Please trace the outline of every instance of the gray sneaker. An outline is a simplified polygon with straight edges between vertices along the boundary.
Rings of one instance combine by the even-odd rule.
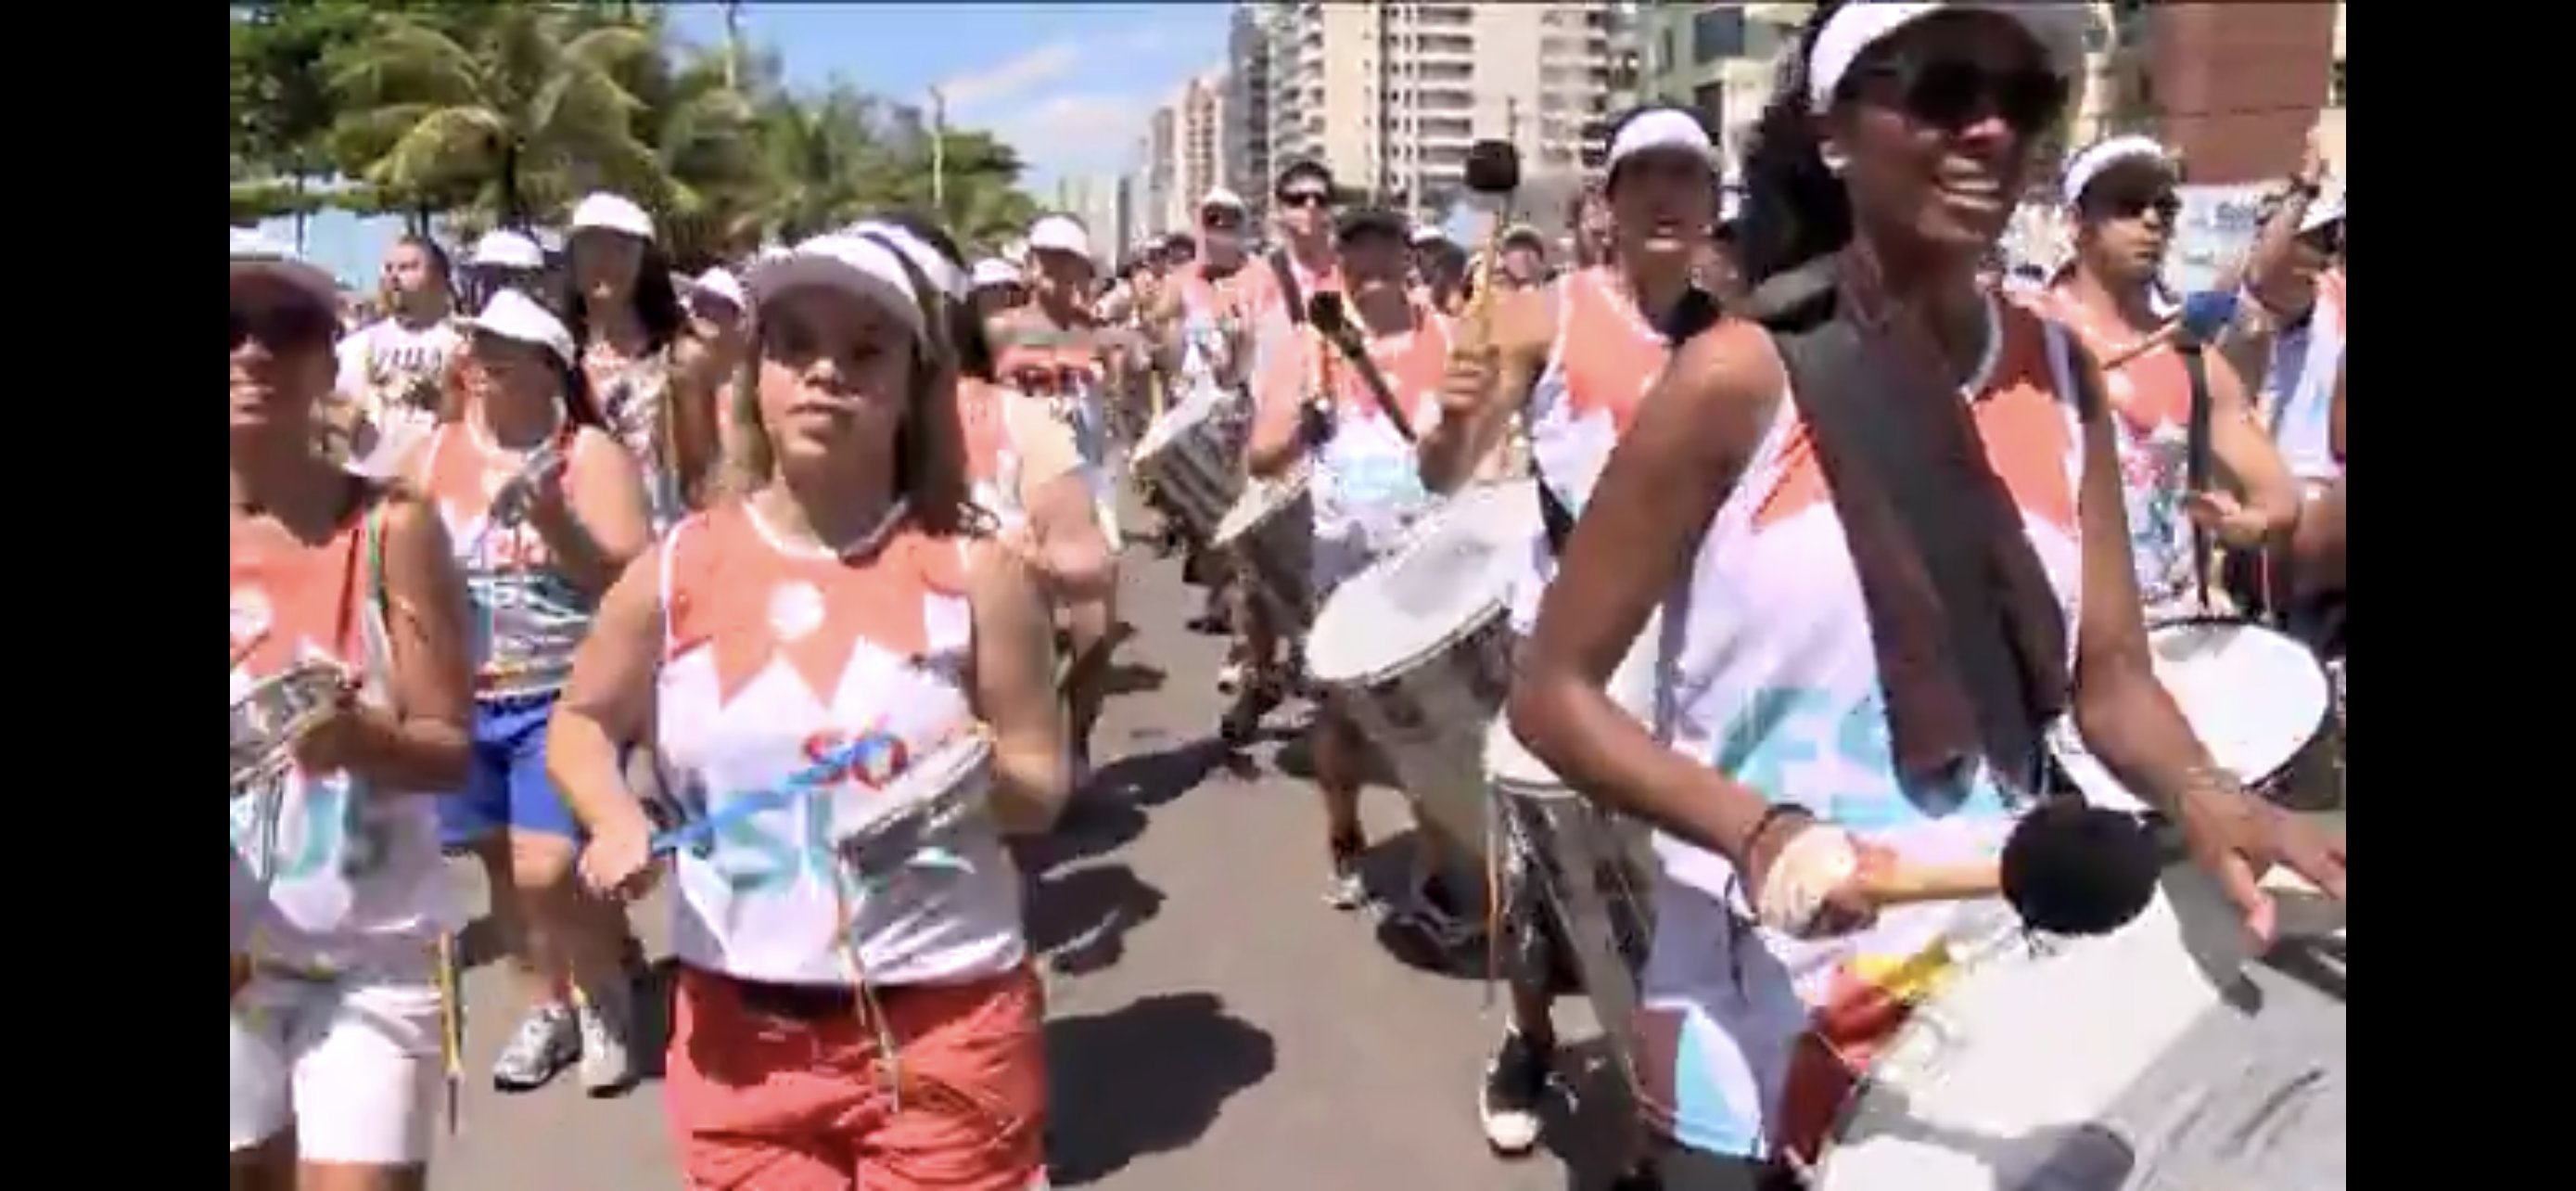
[[[579,1077],[587,1093],[595,1097],[614,1096],[632,1088],[640,1079],[631,1050],[633,1017],[631,992],[622,985],[604,993],[584,995],[578,1011]]]
[[[491,1077],[495,1089],[504,1092],[523,1092],[541,1087],[580,1057],[582,1045],[573,1010],[560,1003],[534,1009],[520,1024],[493,1063]]]

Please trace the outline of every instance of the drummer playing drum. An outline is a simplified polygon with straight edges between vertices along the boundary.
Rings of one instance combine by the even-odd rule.
[[[1254,477],[1278,478],[1303,459],[1312,466],[1312,595],[1320,601],[1334,586],[1363,570],[1434,503],[1418,472],[1414,446],[1349,362],[1313,335],[1291,333],[1284,318],[1273,318],[1255,395],[1256,413],[1247,449],[1247,466]],[[1413,302],[1408,292],[1407,222],[1394,212],[1363,208],[1344,213],[1336,232],[1341,275],[1352,321],[1401,416],[1415,433],[1429,433],[1440,417],[1436,398],[1452,339],[1445,318]],[[1356,908],[1368,901],[1357,863],[1367,844],[1358,804],[1366,773],[1360,735],[1328,703],[1318,710],[1312,731],[1317,783],[1323,794],[1331,878],[1327,901],[1338,908]],[[1419,903],[1432,905],[1435,865],[1424,859]],[[1310,420],[1326,428],[1308,442]],[[1329,378],[1324,392],[1312,389],[1317,378]]]
[[[1422,477],[1436,491],[1454,491],[1501,445],[1512,413],[1522,414],[1539,477],[1571,511],[1578,511],[1643,396],[1671,355],[1662,327],[1692,289],[1692,268],[1716,213],[1716,150],[1698,119],[1686,111],[1656,105],[1629,113],[1613,128],[1605,196],[1612,214],[1611,258],[1604,264],[1563,275],[1543,288],[1501,295],[1484,345],[1465,345],[1452,360],[1442,396],[1444,418],[1421,446]],[[1510,1029],[1487,1070],[1478,1108],[1487,1139],[1498,1153],[1525,1154],[1538,1140],[1540,1105],[1549,1084],[1555,1038],[1549,1015],[1555,943],[1534,890],[1522,886],[1535,869],[1524,857],[1509,865],[1506,921],[1517,936]],[[1540,539],[1513,607],[1514,628],[1525,635],[1535,618],[1539,593],[1554,571],[1554,552]]]
[[[1771,279],[1813,283],[1844,334],[1878,337],[1848,392],[1924,429],[1889,450],[1922,452],[1909,466],[1955,468],[1962,538],[1987,555],[1985,599],[1999,639],[1937,641],[1944,613],[1924,608],[1924,548],[1885,504],[1900,478],[1849,456],[1828,485],[1816,411],[1790,393],[1781,340],[1759,323],[1727,320],[1691,339],[1645,399],[1564,552],[1517,674],[1510,712],[1532,752],[1577,791],[1656,826],[1663,865],[1634,1053],[1663,1186],[1674,1191],[1748,1191],[1783,1184],[1788,1155],[1814,1157],[1859,1072],[1906,1005],[1909,963],[1951,930],[1955,909],[1932,905],[1878,911],[1849,878],[1870,863],[1985,855],[2015,818],[2003,784],[2026,782],[2039,758],[1998,754],[2004,720],[1948,659],[1961,648],[1999,655],[2033,722],[2070,711],[2094,753],[2174,819],[2261,936],[2275,919],[2256,876],[2285,862],[2338,899],[2345,889],[2342,848],[2246,793],[2195,737],[2156,677],[2142,628],[2114,441],[2098,369],[2071,337],[1979,288],[1975,271],[2003,227],[2083,64],[2081,10],[2047,6],[1825,4],[1818,5],[1743,170],[1749,196],[1740,259],[1759,297]],[[1656,607],[1671,619],[1656,669],[1661,733],[1652,734],[1602,689]],[[1932,374],[1889,368],[1905,352]]]

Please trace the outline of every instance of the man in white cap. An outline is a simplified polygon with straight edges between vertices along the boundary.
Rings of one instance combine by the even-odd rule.
[[[455,325],[449,260],[444,250],[428,237],[404,236],[388,249],[382,271],[382,317],[343,339],[338,347],[338,394],[350,407],[332,417],[350,424],[348,448],[353,467],[365,474],[385,476],[436,423],[449,363],[462,339]]]
[[[1718,152],[1696,116],[1678,108],[1649,105],[1618,120],[1605,161],[1606,263],[1498,294],[1490,327],[1464,329],[1443,395],[1443,416],[1426,437],[1421,454],[1424,479],[1435,491],[1454,491],[1479,473],[1498,469],[1514,417],[1543,490],[1544,539],[1533,544],[1534,565],[1514,594],[1513,624],[1528,632],[1563,540],[1640,402],[1671,356],[1671,330],[1712,301],[1694,289],[1694,272],[1717,215]],[[1488,1145],[1502,1154],[1525,1153],[1536,1144],[1556,1039],[1550,1013],[1561,942],[1536,906],[1532,859],[1512,857],[1505,918],[1513,939],[1509,1030],[1488,1066],[1477,1107]],[[1614,681],[1612,694],[1635,715],[1650,712],[1640,682]]]

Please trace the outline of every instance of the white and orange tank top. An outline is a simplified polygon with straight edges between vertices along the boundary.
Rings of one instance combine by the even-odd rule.
[[[460,924],[456,899],[440,854],[435,803],[429,796],[376,790],[345,772],[316,773],[289,769],[275,798],[251,795],[232,801],[230,826],[236,897],[236,944],[248,941],[263,958],[303,968],[344,968],[415,961],[425,941]],[[370,509],[322,544],[307,547],[280,534],[235,525],[230,556],[231,696],[236,699],[300,661],[323,660],[354,672],[363,701],[386,705],[391,652],[384,616],[379,509]]]
[[[665,787],[699,814],[714,815],[736,800],[755,798],[854,748],[869,761],[828,779],[880,787],[917,757],[970,728],[974,718],[966,683],[973,637],[961,544],[925,535],[897,511],[869,542],[846,557],[784,540],[744,503],[731,502],[686,519],[664,536],[657,559],[665,629],[657,686],[656,737]],[[995,833],[979,829],[953,847],[953,863],[919,866],[880,888],[854,888],[831,847],[827,797],[816,792],[743,816],[678,858],[674,950],[686,963],[753,981],[846,986],[854,977],[841,940],[845,926],[866,982],[893,985],[951,982],[1004,972],[1024,960],[1018,880]]]
[[[640,358],[609,365],[606,357],[585,353],[583,366],[591,379],[595,401],[611,433],[637,461],[644,477],[651,523],[657,530],[666,528],[686,512],[685,493],[677,472],[676,445],[672,440],[677,428],[669,407],[675,397],[672,351],[665,346]]]
[[[2191,385],[2184,358],[2169,346],[2159,346],[2104,372],[2105,397],[2114,415],[2115,443],[2122,477],[2134,572],[2143,605],[2151,611],[2175,610],[2193,597],[2192,527],[2182,507],[2186,497]],[[2098,360],[2126,349],[2145,337],[2087,309],[2063,291],[2052,289],[2031,304],[2036,312],[2059,321],[2081,338]]]
[[[561,689],[569,674],[572,658],[590,629],[596,601],[559,572],[541,535],[523,520],[510,525],[495,524],[488,515],[493,495],[526,466],[533,452],[503,449],[471,418],[437,428],[420,463],[419,485],[435,503],[448,532],[469,596],[469,639],[477,698],[500,699],[548,695]],[[566,419],[556,432],[561,450],[580,451],[579,428]]]
[[[1635,307],[1610,269],[1596,268],[1567,273],[1550,284],[1545,294],[1554,314],[1555,334],[1544,368],[1529,394],[1524,416],[1531,454],[1543,481],[1571,512],[1580,512],[1646,393],[1660,376],[1670,355],[1670,343]],[[1554,572],[1555,561],[1543,537],[1533,541],[1531,568],[1516,589],[1513,613],[1514,626],[1525,633],[1534,624],[1539,596]]]
[[[2320,273],[2311,315],[2299,325],[2281,330],[2276,339],[2257,406],[2293,476],[2319,486],[2344,473],[2332,449],[2332,412],[2334,389],[2346,355],[2347,334],[2345,274],[2339,269]]]
[[[1310,335],[1304,354],[1310,368],[1313,353],[1325,353],[1334,430],[1313,458],[1309,484],[1315,537],[1375,551],[1390,547],[1406,527],[1433,503],[1433,496],[1420,477],[1417,452],[1382,409],[1350,360]],[[1445,373],[1452,338],[1447,320],[1432,310],[1415,307],[1413,332],[1371,339],[1366,348],[1417,436],[1430,434],[1441,414],[1436,395]]]
[[[1675,748],[1784,804],[1797,804],[1850,831],[1868,852],[1942,863],[1994,855],[2018,809],[1990,772],[1961,775],[1960,788],[1926,792],[1901,779],[1893,763],[1885,700],[1859,579],[1806,425],[1789,394],[1742,479],[1717,512],[1683,582],[1667,597],[1657,729]],[[1873,996],[1891,972],[1920,973],[1927,963],[1908,964],[1954,922],[1955,906],[1891,909],[1874,928],[1855,937],[1810,943],[1755,927],[1733,866],[1724,858],[1659,835],[1658,914],[1639,1024],[1640,1072],[1647,1111],[1687,1147],[1727,1155],[1770,1155],[1779,1139],[1817,1135],[1850,1085],[1836,1064],[1818,1064],[1799,1040],[1821,1029],[1846,1053],[1864,1057],[1890,1023]],[[1975,380],[1962,388],[1990,461],[2023,512],[2025,528],[2070,624],[2076,622],[2081,570],[2077,508],[2084,440],[2066,333],[2022,308],[1990,297],[1990,347]]]
[[[1179,277],[1184,354],[1180,369],[1183,382],[1195,387],[1211,385],[1223,361],[1215,354],[1224,350],[1231,327],[1245,324],[1249,314],[1247,299],[1253,284],[1249,275],[1259,265],[1249,262],[1222,279],[1209,277],[1204,263],[1192,263]]]

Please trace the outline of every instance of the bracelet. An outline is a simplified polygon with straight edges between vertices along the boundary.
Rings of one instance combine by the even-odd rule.
[[[1749,863],[1753,854],[1766,834],[1783,820],[1792,816],[1804,817],[1812,821],[1814,815],[1806,808],[1796,803],[1774,803],[1768,805],[1745,836],[1740,851],[1739,864]]]

